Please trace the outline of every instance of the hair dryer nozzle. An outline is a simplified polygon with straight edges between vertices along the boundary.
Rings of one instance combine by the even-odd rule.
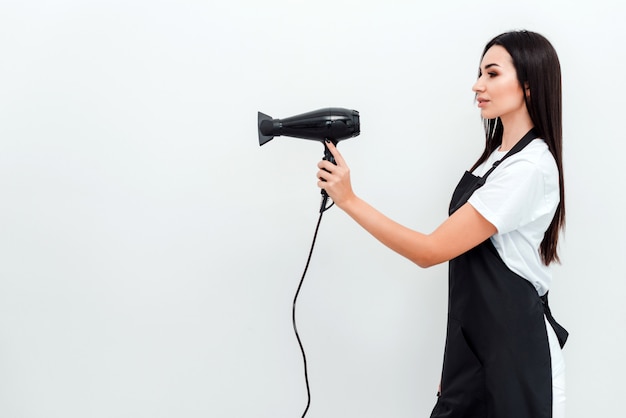
[[[259,145],[261,146],[268,142],[274,138],[274,122],[273,118],[265,114],[258,112],[258,127]]]

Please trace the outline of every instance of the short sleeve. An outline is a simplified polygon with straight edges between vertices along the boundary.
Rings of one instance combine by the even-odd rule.
[[[504,161],[487,179],[486,183],[470,197],[469,202],[480,214],[497,228],[499,234],[504,234],[519,228],[533,221],[538,218],[549,214],[553,211],[555,206],[546,193],[546,177],[541,166],[532,161],[511,158]]]

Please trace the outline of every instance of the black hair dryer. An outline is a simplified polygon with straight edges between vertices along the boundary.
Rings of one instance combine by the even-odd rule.
[[[342,140],[360,135],[360,120],[359,111],[333,107],[321,109],[282,119],[275,119],[258,111],[258,128],[259,142],[261,146],[270,141],[276,136],[286,136],[319,141],[324,145],[324,159],[335,164],[334,158],[326,146],[325,140],[329,140],[335,145]],[[328,196],[324,190],[322,190],[323,199],[320,211],[325,210]]]

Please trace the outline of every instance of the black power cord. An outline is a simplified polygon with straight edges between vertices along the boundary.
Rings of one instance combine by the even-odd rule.
[[[294,297],[292,308],[292,321],[293,327],[303,358],[305,382],[307,393],[307,402],[306,407],[301,417],[304,418],[308,411],[311,403],[311,398],[310,387],[308,377],[308,372],[307,361],[305,351],[298,332],[296,322],[296,306],[298,297],[311,260],[323,214],[327,210],[331,208],[334,204],[334,202],[330,205],[326,207],[328,196],[324,190],[322,190],[322,201],[319,213],[319,217],[317,223],[311,245],[306,264],[301,278]]]

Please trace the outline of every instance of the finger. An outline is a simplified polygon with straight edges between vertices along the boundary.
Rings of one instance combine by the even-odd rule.
[[[327,187],[332,183],[328,183],[332,180],[332,175],[325,171],[321,170],[317,173],[318,185],[321,189]]]
[[[318,179],[323,182],[327,182],[330,177],[333,175],[329,172],[325,170],[320,170],[319,172],[318,170],[317,177]]]
[[[318,168],[319,168],[329,173],[332,173],[337,167],[331,162],[327,160],[323,160],[318,163]]]

